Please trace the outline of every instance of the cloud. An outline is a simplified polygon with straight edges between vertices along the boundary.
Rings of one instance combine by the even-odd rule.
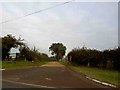
[[[114,16],[117,16],[117,11],[113,11],[117,8],[116,4],[106,3],[71,3],[63,6],[54,8],[47,11],[46,11],[17,20],[3,24],[3,28],[2,35],[4,35],[10,33],[18,37],[20,35],[26,40],[27,44],[31,47],[35,46],[42,52],[49,54],[48,49],[50,45],[54,42],[60,42],[67,46],[67,52],[68,52],[72,49],[77,47],[81,47],[84,45],[91,48],[103,49],[108,48],[113,48],[116,44],[117,46],[117,36],[118,38],[117,31],[117,27],[116,22],[117,24],[117,18]],[[47,7],[54,5],[59,3],[23,3],[19,5],[18,3],[8,3],[3,7],[4,15],[4,20],[7,20],[8,18],[12,18],[23,15],[29,12],[33,12],[35,10]],[[109,15],[107,18],[105,16]],[[104,7],[101,6],[104,4]],[[101,11],[99,13],[98,9],[99,10]],[[111,9],[111,11],[107,10]]]

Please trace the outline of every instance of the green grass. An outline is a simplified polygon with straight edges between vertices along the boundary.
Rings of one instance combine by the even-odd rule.
[[[116,85],[118,85],[118,79],[119,79],[118,75],[120,75],[120,72],[119,71],[111,70],[106,70],[95,68],[88,67],[78,66],[67,65],[66,62],[60,62],[61,64],[66,65],[66,67],[70,69],[84,74],[92,78],[102,81]]]
[[[0,60],[0,68],[2,68],[2,60]]]
[[[92,78],[93,78],[106,82],[113,84],[118,85],[118,73],[120,76],[120,72],[116,71],[105,70],[96,68],[80,67],[81,66],[68,66],[70,69],[83,73]]]
[[[34,62],[28,61],[17,61],[13,62],[7,61],[2,61],[2,68],[9,69],[13,69],[22,68],[34,66],[39,66],[47,63],[49,61],[38,61]]]

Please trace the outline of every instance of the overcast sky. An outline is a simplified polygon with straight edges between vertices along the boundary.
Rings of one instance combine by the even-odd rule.
[[[112,48],[118,46],[118,3],[116,2],[71,2],[45,11],[29,16],[16,20],[6,23],[2,24],[2,36],[6,35],[7,34],[11,34],[17,37],[22,36],[20,37],[24,38],[27,45],[32,48],[34,45],[40,51],[49,55],[49,46],[54,42],[60,42],[64,44],[67,48],[67,53],[73,49],[73,48],[82,47],[84,45],[89,48],[93,48],[101,50]],[[2,3],[2,12],[0,12],[1,15],[2,13],[2,21],[5,21],[11,19],[31,13],[62,3],[62,2],[33,2],[13,2],[7,3],[9,2],[5,3]]]

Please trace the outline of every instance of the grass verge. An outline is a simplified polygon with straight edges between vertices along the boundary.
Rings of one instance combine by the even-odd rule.
[[[82,66],[76,66],[68,65],[64,62],[60,62],[60,63],[65,65],[66,67],[70,69],[84,74],[92,78],[105,82],[113,84],[118,86],[119,83],[118,83],[120,72],[119,71],[111,70],[105,70],[97,68],[86,67]]]
[[[0,68],[2,68],[2,60],[0,60]]]
[[[34,62],[28,61],[20,61],[22,60],[13,62],[6,61],[2,61],[2,68],[7,69],[13,69],[22,68],[34,66],[39,66],[47,63],[49,61],[38,61]]]

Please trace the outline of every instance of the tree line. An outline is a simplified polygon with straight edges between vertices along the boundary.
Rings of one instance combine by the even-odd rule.
[[[9,52],[12,47],[16,48],[14,47],[19,47],[20,54],[19,57],[16,57],[16,60],[26,60],[31,61],[44,60],[42,59],[47,60],[49,60],[48,55],[44,53],[39,52],[36,48],[37,47],[31,48],[29,48],[24,42],[25,40],[20,37],[18,39],[14,36],[9,34],[5,36],[0,38],[0,49],[1,53],[0,54],[0,58],[3,60],[10,60],[9,57],[10,53],[9,55]]]
[[[120,67],[120,57],[119,59],[120,55],[120,47],[113,49],[108,49],[101,51],[94,49],[89,49],[85,47],[81,47],[83,48],[76,48],[69,52],[67,56],[68,58],[68,60],[71,64],[76,65],[86,66],[90,67],[94,67],[106,69],[111,69],[120,70],[119,65]]]
[[[119,68],[120,64],[120,58],[119,60],[120,54],[120,47],[112,49],[107,49],[102,51],[94,49],[88,49],[87,47],[83,47],[81,48],[76,48],[71,51],[68,53],[67,58],[68,63],[75,65],[79,65],[84,66],[93,67],[107,69],[111,69],[120,70]],[[7,35],[5,36],[0,38],[0,59],[5,60],[5,59],[9,60],[9,52],[12,46],[13,47],[18,47],[19,45],[20,54],[19,58],[16,58],[16,60],[26,60],[30,61],[45,60],[52,60],[56,59],[58,62],[61,58],[62,59],[66,52],[66,46],[65,46],[61,43],[52,43],[52,45],[50,45],[49,50],[50,51],[52,55],[55,55],[50,59],[47,54],[39,52],[36,48],[37,47],[29,48],[24,42],[24,38],[23,40],[20,36],[18,39],[15,37],[11,35]],[[2,56],[1,54],[2,52]]]
[[[9,52],[12,47],[15,48],[15,47],[19,47],[20,54],[19,57],[16,57],[16,60],[26,60],[30,61],[43,60],[52,60],[52,58],[49,58],[47,54],[39,52],[36,48],[37,47],[30,48],[23,42],[26,41],[19,36],[18,40],[15,36],[9,34],[5,36],[0,38],[0,50],[2,54],[0,54],[1,59],[4,60],[10,60],[10,54]],[[65,56],[66,47],[61,43],[52,43],[52,45],[50,45],[49,50],[55,59],[57,61],[58,61],[63,58],[64,54]]]

